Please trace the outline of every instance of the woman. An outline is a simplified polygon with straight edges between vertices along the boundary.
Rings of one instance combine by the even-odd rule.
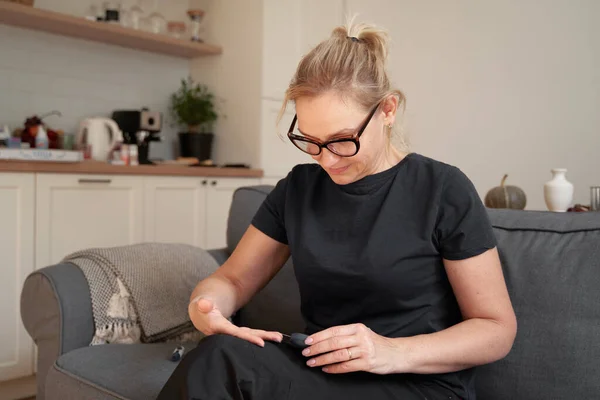
[[[340,27],[302,59],[286,94],[282,114],[289,100],[295,103],[297,113],[287,137],[301,150],[312,156],[317,163],[296,166],[268,195],[233,254],[219,270],[198,284],[191,297],[189,313],[195,327],[209,336],[183,359],[158,398],[162,399],[475,399],[473,367],[501,359],[510,351],[516,332],[516,321],[505,284],[493,234],[486,212],[470,180],[457,168],[414,153],[401,152],[389,143],[398,108],[405,106],[403,93],[391,89],[385,68],[387,51],[386,34],[365,24],[346,28]],[[227,319],[274,277],[291,254],[301,295],[301,311],[306,322],[309,347],[302,351],[281,344],[282,334],[234,326]]]

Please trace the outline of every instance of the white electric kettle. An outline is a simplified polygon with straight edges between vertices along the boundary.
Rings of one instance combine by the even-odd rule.
[[[91,146],[91,158],[98,161],[108,161],[111,151],[123,142],[123,134],[114,120],[107,118],[97,117],[83,120],[80,124],[79,131],[77,137],[77,142],[78,148],[83,148],[82,145],[86,144]]]

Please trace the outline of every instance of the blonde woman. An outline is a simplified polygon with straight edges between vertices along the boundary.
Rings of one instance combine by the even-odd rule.
[[[392,146],[390,134],[405,100],[401,91],[391,89],[385,67],[387,51],[387,35],[374,27],[362,24],[336,28],[328,38],[303,57],[287,91],[282,111],[292,101],[297,113],[287,135],[295,146],[318,162],[296,166],[268,195],[230,259],[215,273],[197,285],[188,310],[195,327],[209,336],[184,358],[161,392],[160,399],[474,399],[474,367],[503,358],[511,349],[516,332],[516,321],[504,280],[493,233],[484,207],[470,180],[456,167]],[[234,326],[227,319],[275,276],[291,254],[301,295],[301,311],[306,322],[307,348],[302,351],[280,344],[282,334]]]

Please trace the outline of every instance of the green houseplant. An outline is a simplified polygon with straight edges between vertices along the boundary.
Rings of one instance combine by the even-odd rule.
[[[182,157],[196,157],[200,161],[209,160],[211,157],[214,134],[213,130],[214,124],[218,117],[215,105],[215,97],[205,85],[194,83],[191,78],[181,79],[181,84],[178,90],[171,95],[170,104],[170,110],[172,117],[176,124],[188,130],[184,132],[179,132],[179,136],[180,152]]]

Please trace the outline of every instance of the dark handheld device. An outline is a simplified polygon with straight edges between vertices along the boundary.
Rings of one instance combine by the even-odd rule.
[[[283,334],[283,338],[282,343],[285,343],[293,347],[303,349],[307,347],[309,347],[309,345],[305,344],[305,341],[308,337],[309,336],[301,333],[293,333],[290,335]]]

